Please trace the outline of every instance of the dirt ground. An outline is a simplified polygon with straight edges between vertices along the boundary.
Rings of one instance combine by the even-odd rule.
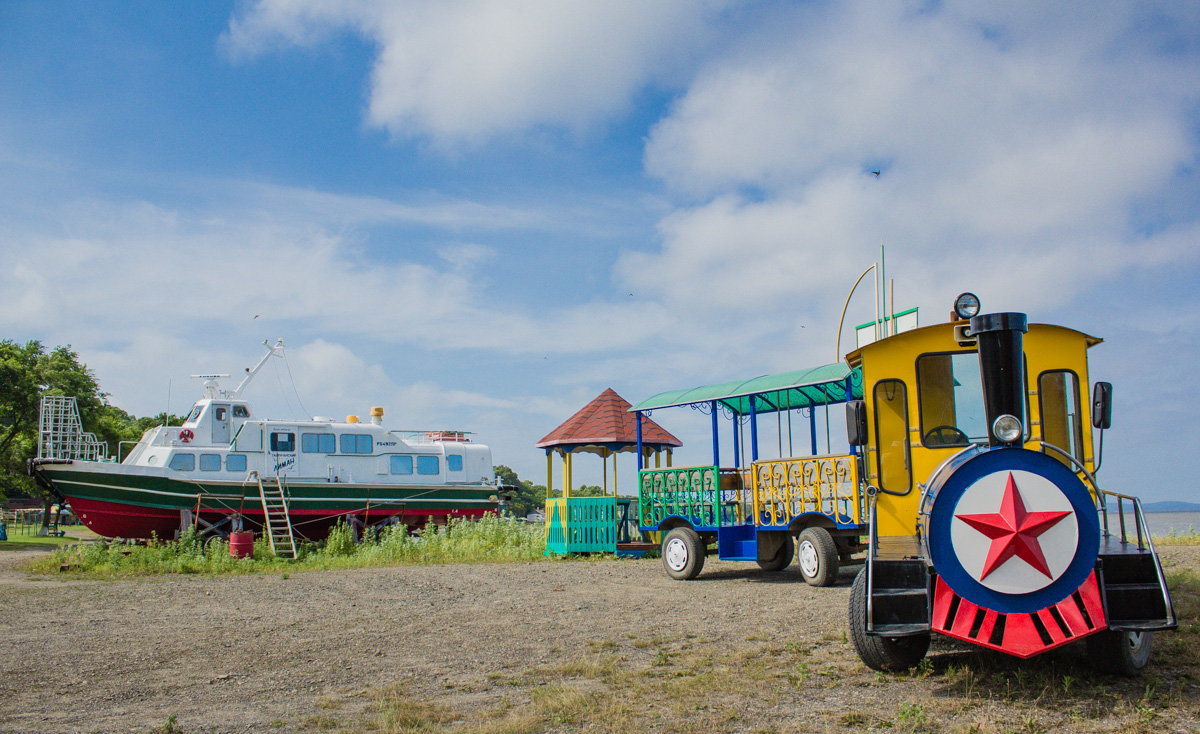
[[[997,680],[971,667],[989,665],[980,654],[936,645],[923,675],[883,676],[864,669],[843,635],[852,569],[844,569],[838,587],[819,589],[806,586],[794,569],[766,575],[753,564],[709,561],[699,580],[671,582],[657,560],[564,560],[522,564],[433,566],[227,577],[178,576],[146,580],[94,581],[30,575],[18,570],[25,553],[0,553],[0,731],[76,732],[361,730],[373,720],[370,708],[383,690],[398,684],[408,698],[449,712],[447,728],[477,726],[538,699],[539,671],[569,670],[569,663],[603,654],[610,664],[635,672],[669,669],[671,659],[698,661],[743,661],[721,672],[722,681],[754,668],[755,658],[803,653],[805,663],[784,661],[783,668],[821,671],[820,685],[794,683],[795,692],[758,708],[735,679],[709,703],[731,709],[714,718],[701,692],[679,728],[774,731],[872,728],[902,730],[1133,730],[1144,719],[1157,731],[1192,731],[1198,726],[1200,684],[1188,671],[1152,681],[1173,692],[1175,704],[1161,706],[1150,717],[1135,706],[1147,684],[1114,680],[1101,684],[1113,703],[1111,714],[1089,708],[1086,691],[1074,705],[1061,696],[1001,695],[959,687],[965,666],[970,680]],[[533,730],[606,731],[606,723],[586,717],[528,724]],[[1161,548],[1165,565],[1200,569],[1200,547]],[[674,731],[669,715],[648,716],[648,730]]]

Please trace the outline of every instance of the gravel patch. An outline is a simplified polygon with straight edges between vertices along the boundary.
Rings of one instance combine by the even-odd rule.
[[[173,715],[180,731],[289,731],[315,727],[333,711],[340,726],[359,726],[375,692],[400,683],[413,695],[467,712],[491,710],[505,697],[527,700],[528,692],[501,683],[537,666],[554,666],[602,649],[632,667],[654,665],[652,639],[695,639],[720,657],[798,642],[816,651],[813,662],[842,672],[836,685],[825,685],[787,710],[763,711],[759,724],[772,728],[805,721],[828,722],[842,711],[892,711],[903,702],[946,694],[936,675],[915,680],[883,680],[861,666],[843,635],[852,569],[844,569],[838,587],[818,589],[805,585],[795,569],[766,575],[753,564],[711,561],[695,582],[668,580],[657,560],[575,560],[514,564],[421,566],[249,576],[177,576],[149,579],[94,581],[30,575],[17,569],[25,553],[0,553],[0,731],[145,732],[161,726]],[[1200,568],[1200,547],[1164,548],[1164,562]],[[948,660],[973,655],[935,646]],[[604,730],[598,723],[568,730]]]

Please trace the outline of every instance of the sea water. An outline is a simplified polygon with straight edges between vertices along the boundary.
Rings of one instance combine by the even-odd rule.
[[[1145,521],[1152,536],[1157,537],[1171,535],[1194,535],[1200,533],[1200,512],[1149,512],[1144,514]],[[1110,527],[1114,520],[1114,515],[1110,513]]]

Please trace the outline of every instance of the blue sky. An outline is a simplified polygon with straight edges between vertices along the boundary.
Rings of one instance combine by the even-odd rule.
[[[137,415],[184,409],[199,392],[189,373],[238,371],[259,359],[262,339],[284,337],[304,413],[339,416],[383,405],[390,426],[466,428],[493,447],[494,460],[540,482],[546,462],[532,444],[607,386],[634,402],[663,390],[829,363],[846,290],[885,244],[898,307],[919,306],[924,324],[943,318],[955,293],[972,289],[990,311],[1015,310],[1106,338],[1092,353],[1092,377],[1116,383],[1115,425],[1106,440],[1105,484],[1152,500],[1197,498],[1189,457],[1197,439],[1190,371],[1200,353],[1200,9],[1192,2],[1111,2],[1088,7],[1030,2],[571,2],[266,0],[235,3],[5,2],[0,17],[0,337],[74,346],[118,405]],[[263,412],[282,417],[300,413],[282,372],[267,370],[248,394]],[[683,461],[706,459],[707,425],[688,411],[660,411],[654,417],[686,441]],[[869,291],[854,297],[847,322],[873,316]],[[598,481],[599,461],[584,458],[576,466],[577,480]],[[620,485],[633,488],[632,456],[624,457]]]

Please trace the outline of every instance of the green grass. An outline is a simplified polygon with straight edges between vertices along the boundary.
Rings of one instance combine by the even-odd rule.
[[[79,543],[81,538],[74,536],[73,530],[68,530],[66,535],[62,537],[42,537],[32,534],[24,534],[19,531],[15,532],[11,526],[7,530],[7,541],[0,541],[0,552],[21,550],[50,548]]]
[[[1172,529],[1167,535],[1157,535],[1153,536],[1154,542],[1156,546],[1163,545],[1169,546],[1196,545],[1200,545],[1200,533],[1197,533],[1193,527],[1189,527],[1188,531],[1182,533]]]
[[[357,544],[348,526],[335,526],[324,543],[302,543],[298,559],[276,558],[265,539],[256,540],[251,558],[237,559],[230,557],[228,541],[213,539],[207,542],[189,530],[180,540],[139,545],[99,542],[61,546],[30,564],[28,570],[46,573],[65,571],[85,576],[102,578],[167,574],[227,574],[345,569],[411,564],[503,562],[541,560],[545,546],[544,528],[490,515],[477,520],[453,519],[448,528],[429,525],[420,535],[410,535],[404,525],[387,528],[375,539]]]

